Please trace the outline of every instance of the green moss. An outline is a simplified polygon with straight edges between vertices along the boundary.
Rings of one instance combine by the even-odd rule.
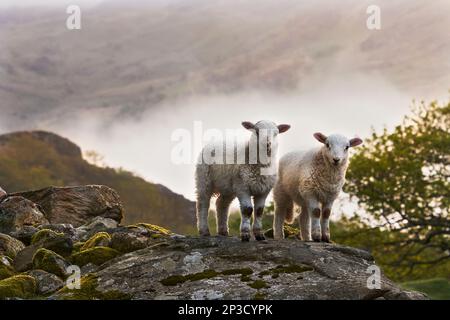
[[[82,247],[84,246],[85,242],[76,242],[75,244],[74,242],[73,249],[72,253],[74,254],[80,252]]]
[[[66,275],[66,268],[68,264],[64,258],[56,253],[45,248],[41,248],[35,253],[32,260],[34,269],[40,269],[64,278]]]
[[[55,238],[60,237],[64,237],[64,233],[58,233],[52,230],[48,229],[43,229],[37,232],[33,235],[31,240],[31,244],[35,244],[46,240]]]
[[[108,233],[104,232],[98,232],[85,242],[80,251],[83,251],[94,247],[103,246],[105,247],[108,246],[110,241],[111,241],[111,237]]]
[[[89,263],[92,263],[99,266],[108,261],[120,255],[120,252],[114,249],[107,247],[94,247],[89,249],[81,251],[72,255],[69,260],[74,264],[81,267]]]
[[[284,225],[283,229],[284,233],[284,237],[290,239],[297,238],[299,234],[299,229],[293,227],[288,225]],[[268,238],[273,238],[273,229],[269,229],[263,234]]]
[[[281,265],[280,265],[272,269],[267,270],[259,273],[259,277],[262,277],[268,275],[272,275],[272,278],[278,278],[280,274],[293,273],[300,273],[308,271],[312,271],[313,269],[312,267],[305,265],[298,265],[293,264],[285,266]]]
[[[184,275],[177,275],[171,276],[162,280],[161,279],[161,283],[166,286],[173,286],[189,281],[196,281],[213,278],[222,275],[241,275],[241,281],[243,277],[249,278],[249,275],[253,274],[253,270],[249,268],[243,268],[241,269],[230,269],[219,272],[210,269],[200,273],[191,274],[183,276]]]
[[[265,300],[267,296],[267,294],[262,292],[259,292],[259,291],[254,295],[253,300]]]
[[[144,228],[148,231],[149,231],[151,238],[157,239],[162,237],[166,237],[174,234],[169,230],[159,226],[151,224],[145,223],[139,223],[137,224],[128,226],[127,228]]]
[[[126,300],[131,298],[129,295],[116,290],[106,291],[101,291],[97,290],[98,284],[98,278],[94,275],[90,274],[80,279],[80,289],[70,289],[66,287],[62,288],[58,293],[64,300]]]
[[[36,280],[32,277],[28,275],[16,275],[0,281],[0,299],[11,298],[21,298],[23,299],[28,298],[34,295],[36,290]]]
[[[259,290],[259,289],[270,288],[264,280],[256,280],[253,282],[248,284],[249,287]]]

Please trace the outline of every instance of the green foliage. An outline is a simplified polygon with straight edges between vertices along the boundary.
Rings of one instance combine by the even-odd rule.
[[[33,190],[51,186],[68,186],[92,184],[104,184],[114,189],[119,193],[124,204],[125,212],[124,222],[130,224],[140,222],[149,222],[168,227],[180,233],[190,231],[194,228],[191,216],[177,213],[186,212],[187,201],[167,194],[156,185],[148,182],[130,172],[124,170],[97,166],[89,163],[79,156],[75,156],[73,152],[61,152],[54,144],[37,138],[31,134],[18,134],[8,138],[7,143],[2,143],[0,158],[0,180],[4,189],[11,193],[26,190]],[[101,163],[101,157],[93,151],[87,153],[89,159],[97,164]]]
[[[402,287],[407,290],[411,290],[418,291],[424,293],[433,299],[438,300],[450,300],[450,280],[443,278],[434,278],[436,279],[421,280],[402,283]]]
[[[421,104],[413,109],[413,116],[405,118],[404,123],[398,126],[390,133],[386,129],[380,134],[374,133],[352,158],[347,177],[346,191],[356,198],[363,210],[371,216],[365,222],[357,218],[335,225],[332,234],[336,242],[357,246],[363,246],[372,251],[377,260],[391,277],[398,280],[422,277],[431,269],[448,274],[449,270],[450,230],[449,212],[450,198],[450,103],[444,106],[434,102],[429,105]],[[369,229],[368,224],[377,226]]]

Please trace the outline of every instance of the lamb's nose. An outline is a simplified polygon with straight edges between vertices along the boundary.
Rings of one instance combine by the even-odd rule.
[[[340,159],[338,158],[333,158],[334,164],[338,164],[340,161]]]

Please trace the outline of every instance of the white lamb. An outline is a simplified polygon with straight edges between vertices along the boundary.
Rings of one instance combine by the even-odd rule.
[[[300,207],[301,211],[299,218],[300,234],[303,241],[330,242],[329,220],[333,203],[340,193],[345,182],[345,177],[348,164],[348,148],[360,145],[363,141],[359,138],[348,139],[341,135],[335,134],[328,137],[321,133],[315,133],[314,137],[324,145],[322,147],[304,152],[291,152],[280,158],[278,179],[274,188],[275,214],[273,230],[275,239],[284,239],[283,226],[285,222],[292,223],[294,216],[294,204]]]
[[[240,233],[242,241],[250,241],[250,235],[251,219],[254,206],[255,210],[253,229],[253,233],[257,241],[264,240],[264,236],[262,232],[262,218],[266,199],[275,184],[277,170],[264,172],[275,164],[274,159],[278,149],[277,135],[286,131],[291,127],[284,124],[276,126],[272,121],[260,121],[255,124],[248,122],[242,122],[243,127],[253,132],[250,140],[235,146],[234,141],[230,151],[226,146],[226,142],[222,142],[211,144],[204,147],[196,167],[197,217],[198,232],[202,236],[210,236],[208,225],[208,214],[211,196],[218,196],[216,201],[217,223],[218,235],[228,236],[228,211],[231,203],[236,196],[239,200],[241,212],[241,222]],[[205,156],[216,155],[217,147],[227,151],[217,158],[225,160],[230,153],[234,161],[223,163],[212,163],[205,161]],[[244,161],[237,161],[240,155],[244,155]]]

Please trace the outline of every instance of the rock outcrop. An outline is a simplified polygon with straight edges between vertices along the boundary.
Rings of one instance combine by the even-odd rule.
[[[61,188],[55,187],[51,187],[35,191],[16,193],[14,195],[23,197],[39,205],[42,209],[46,218],[53,224],[62,224],[69,223],[75,226],[79,226],[95,217],[100,217],[109,218],[119,222],[123,219],[123,207],[118,194],[112,189],[105,186],[93,185],[88,186],[66,187]]]
[[[15,223],[9,235],[0,233],[0,299],[183,299],[426,299],[421,293],[405,291],[381,274],[378,286],[372,287],[371,269],[376,265],[371,255],[366,251],[334,244],[302,242],[294,238],[277,241],[270,240],[257,242],[243,243],[236,238],[216,237],[205,238],[181,236],[159,226],[142,223],[126,226],[118,225],[122,214],[120,201],[116,193],[109,188],[88,186],[75,188],[50,188],[34,193],[21,193],[31,204],[27,207],[37,209],[41,207],[47,218],[34,223]],[[75,289],[64,285],[77,267],[81,273],[81,289]],[[18,217],[10,209],[6,216]],[[0,219],[5,218],[5,211],[0,211]],[[31,200],[36,201],[40,204],[35,206]]]
[[[0,232],[5,233],[17,232],[25,226],[35,226],[48,223],[43,212],[40,209],[38,205],[31,201],[20,196],[9,196],[0,203]]]

